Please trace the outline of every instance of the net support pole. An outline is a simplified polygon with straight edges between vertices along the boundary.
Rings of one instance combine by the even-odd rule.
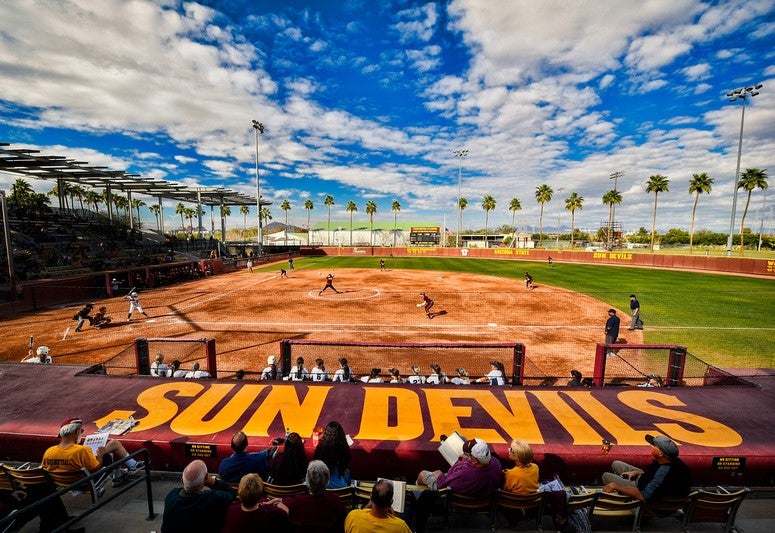
[[[282,371],[283,377],[287,375],[292,367],[291,358],[291,342],[287,339],[283,339],[280,343],[280,354],[282,365]]]
[[[594,369],[593,370],[593,384],[598,387],[603,386],[606,366],[606,351],[607,345],[600,343],[599,342],[596,346]]]
[[[212,378],[217,378],[217,365],[216,350],[215,339],[206,339],[205,345],[207,366],[208,366],[208,372]]]
[[[149,346],[147,338],[137,338],[135,341],[135,347],[136,367],[138,375],[150,375],[150,369]]]
[[[523,343],[517,343],[514,347],[512,375],[512,385],[522,385],[524,376],[525,348]]]
[[[681,346],[675,346],[670,349],[669,354],[667,384],[672,387],[679,386],[683,383],[684,371],[687,353],[686,348]]]

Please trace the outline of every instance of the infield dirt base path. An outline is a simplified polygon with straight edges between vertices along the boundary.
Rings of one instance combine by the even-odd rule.
[[[335,269],[334,285],[340,294],[328,290],[319,295],[329,271],[301,268],[289,272],[287,280],[280,277],[279,266],[276,272],[232,272],[182,284],[140,292],[140,300],[150,319],[136,312],[127,322],[128,301],[120,297],[94,301],[96,309],[105,304],[114,322],[102,330],[85,325],[82,332],[75,332],[74,314],[83,304],[43,311],[3,322],[4,343],[0,349],[0,360],[19,361],[27,355],[29,337],[33,334],[35,346],[48,345],[55,363],[90,364],[104,362],[141,337],[212,338],[216,341],[220,377],[230,377],[239,367],[249,372],[261,372],[269,354],[279,354],[279,341],[285,338],[348,341],[399,342],[519,342],[525,344],[528,358],[548,375],[567,376],[571,367],[591,376],[596,342],[603,342],[608,305],[581,294],[543,285],[536,279],[536,289],[529,290],[518,280],[458,273],[405,270]],[[398,366],[404,374],[409,364],[418,362],[427,374],[427,361],[387,361],[364,358],[349,361],[356,373],[366,373],[373,367]],[[486,353],[476,360],[468,358],[465,365],[473,376],[490,370]],[[630,343],[643,341],[640,331],[627,331],[628,313],[620,309],[622,336]],[[418,306],[422,291],[435,300],[431,321]],[[321,353],[330,372],[337,368],[335,352]],[[453,372],[452,363],[441,362],[448,374]]]

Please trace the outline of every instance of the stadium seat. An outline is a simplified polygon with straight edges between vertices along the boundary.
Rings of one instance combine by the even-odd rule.
[[[717,493],[703,490],[698,491],[697,496],[685,515],[683,526],[684,531],[688,530],[689,523],[718,523],[722,524],[725,532],[729,533],[736,530],[735,522],[738,511],[743,501],[750,492],[748,488],[741,488],[733,492],[729,492],[720,486]]]
[[[88,469],[82,468],[78,470],[66,472],[46,471],[44,473],[58,489],[70,487],[78,483],[79,484],[71,489],[71,494],[76,495],[82,492],[86,492],[90,494],[93,505],[104,495],[106,482],[111,478],[110,473],[102,472],[101,475],[91,478],[87,481],[83,481],[92,474]]]
[[[539,532],[543,531],[542,526],[542,520],[544,512],[546,498],[544,492],[539,492],[523,495],[513,493],[499,489],[494,497],[495,501],[492,517],[492,528],[495,532],[496,516],[497,511],[502,511],[506,515],[511,527],[523,524],[532,521],[536,522],[536,528]]]
[[[308,487],[303,483],[285,486],[281,485],[277,485],[270,483],[264,483],[264,493],[267,498],[282,498],[302,494],[308,494]]]
[[[591,514],[591,519],[604,518],[632,518],[632,532],[639,532],[640,516],[642,506],[642,502],[636,498],[630,496],[613,493],[599,492]]]

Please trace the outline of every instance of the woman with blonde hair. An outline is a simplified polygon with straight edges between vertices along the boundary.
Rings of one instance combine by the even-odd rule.
[[[526,441],[519,439],[513,439],[509,447],[509,457],[517,463],[514,468],[504,471],[504,477],[503,490],[518,494],[529,494],[534,493],[538,490],[539,484],[539,467],[534,461],[534,454],[532,449]]]
[[[283,531],[289,529],[288,514],[288,509],[279,498],[270,500],[263,496],[263,482],[259,474],[251,473],[243,476],[240,481],[238,491],[238,500],[230,505],[227,510],[222,533],[234,533],[248,531]]]

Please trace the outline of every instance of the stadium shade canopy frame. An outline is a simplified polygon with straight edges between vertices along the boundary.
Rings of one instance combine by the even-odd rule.
[[[143,178],[139,175],[117,170],[111,170],[103,166],[91,166],[86,162],[69,159],[63,156],[39,155],[41,151],[26,149],[9,149],[10,144],[0,142],[0,171],[46,180],[60,180],[125,192],[143,194],[149,196],[205,205],[243,205],[256,206],[256,198],[221,187],[191,187],[162,180]],[[260,205],[272,205],[268,202],[262,201]]]

